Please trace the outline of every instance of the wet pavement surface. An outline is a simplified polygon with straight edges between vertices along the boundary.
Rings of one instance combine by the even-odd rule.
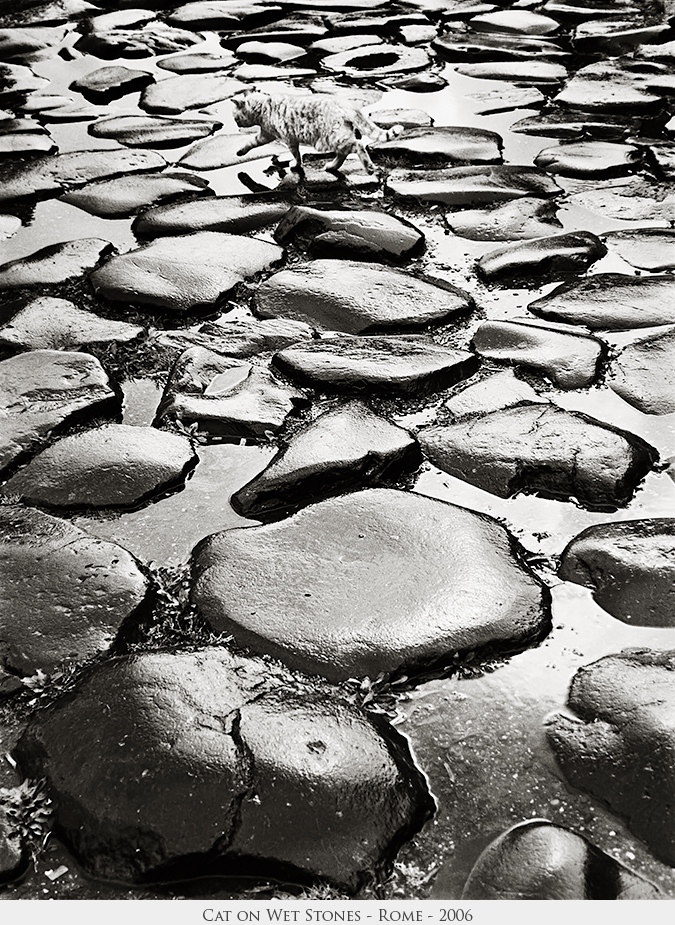
[[[0,894],[3,899],[310,898],[668,899],[675,897],[675,378],[675,7],[672,1],[482,3],[477,0],[224,0],[218,2],[22,0],[0,6]],[[314,96],[368,113],[373,174],[352,154],[338,175],[325,169],[332,156],[303,147],[304,176],[290,168],[292,154],[279,139],[238,155],[251,136],[234,122],[232,98],[245,91]]]

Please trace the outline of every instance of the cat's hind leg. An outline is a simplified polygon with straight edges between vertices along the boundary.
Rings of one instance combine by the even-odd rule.
[[[342,150],[337,152],[335,158],[330,163],[326,165],[326,170],[333,173],[338,173],[350,150]]]
[[[296,140],[287,140],[286,143],[288,146],[294,159],[294,163],[290,167],[291,170],[297,172],[301,177],[304,176],[304,169],[302,163],[302,159],[300,151],[299,142]]]
[[[356,151],[366,171],[370,174],[376,173],[377,169],[370,156],[365,144],[361,138],[356,138],[355,143]]]

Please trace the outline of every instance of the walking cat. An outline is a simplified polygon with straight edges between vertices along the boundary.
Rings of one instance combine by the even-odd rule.
[[[367,151],[364,136],[375,141],[387,140],[401,133],[404,127],[397,125],[388,130],[381,129],[357,108],[345,106],[333,97],[315,94],[297,95],[268,94],[254,91],[245,91],[231,98],[234,105],[234,120],[239,127],[259,126],[259,133],[236,153],[241,156],[254,148],[278,139],[288,146],[295,160],[294,169],[302,175],[303,169],[299,145],[304,144],[313,146],[318,152],[334,152],[335,158],[325,169],[337,173],[349,153],[355,150],[368,173],[375,173],[375,167]]]

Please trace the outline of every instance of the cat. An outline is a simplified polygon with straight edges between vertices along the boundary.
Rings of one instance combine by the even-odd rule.
[[[246,91],[231,98],[234,108],[234,120],[239,127],[259,126],[259,133],[236,153],[241,156],[254,148],[279,139],[290,149],[295,161],[292,169],[303,175],[300,144],[312,145],[317,151],[335,153],[335,158],[325,169],[337,173],[348,155],[355,150],[368,173],[374,173],[376,169],[366,148],[364,137],[378,141],[391,139],[403,132],[403,126],[396,125],[386,131],[378,127],[359,109],[342,104],[332,96],[313,94],[296,95],[270,94],[254,91]]]

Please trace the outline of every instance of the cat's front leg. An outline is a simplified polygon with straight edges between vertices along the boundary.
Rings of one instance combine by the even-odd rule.
[[[293,142],[289,140],[287,143],[292,155],[293,155],[294,161],[290,169],[296,172],[301,176],[304,176],[304,169],[302,163],[302,159],[299,144],[297,141]]]
[[[245,144],[236,153],[239,158],[253,149],[266,144],[272,141],[272,137],[260,130],[259,133]]]

